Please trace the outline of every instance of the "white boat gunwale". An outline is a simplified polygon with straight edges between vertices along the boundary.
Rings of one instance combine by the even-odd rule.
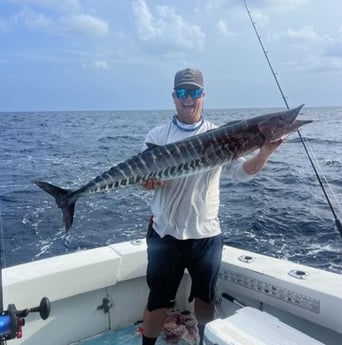
[[[113,330],[133,324],[142,318],[148,292],[145,277],[147,261],[145,240],[117,243],[112,245],[71,253],[3,269],[4,297],[4,307],[13,302],[20,309],[39,304],[41,297],[46,296],[51,300],[51,316],[45,322],[35,315],[29,316],[23,329],[23,338],[10,341],[14,344],[37,345],[46,343],[60,345],[75,343],[79,340],[111,329]],[[226,293],[248,305],[260,308],[289,324],[327,344],[339,344],[342,337],[342,319],[339,314],[342,309],[342,275],[231,247],[225,246],[218,285],[219,294]],[[185,274],[177,299],[180,308],[193,310],[187,301],[191,279]],[[238,308],[224,300],[218,308],[221,312],[221,318],[231,315]],[[109,312],[105,313],[99,308],[105,298],[110,304]],[[289,273],[293,271],[299,272],[298,277]]]

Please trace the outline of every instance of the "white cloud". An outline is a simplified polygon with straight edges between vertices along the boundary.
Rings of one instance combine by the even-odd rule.
[[[328,44],[332,41],[332,38],[325,34],[320,34],[315,30],[313,26],[303,26],[297,29],[289,28],[276,34],[270,35],[270,39],[274,41],[274,43],[280,42],[287,47],[287,49],[295,48],[296,52],[296,56],[300,50],[300,55],[315,56],[319,57],[326,48]]]
[[[305,6],[311,3],[313,1],[311,0],[275,0],[275,1],[284,6],[295,8]]]
[[[26,9],[21,10],[21,12],[14,17],[16,22],[19,23],[23,23],[28,29],[33,30],[51,30],[54,26],[54,24],[52,20],[43,14],[38,12],[33,11],[28,8],[24,8]]]
[[[283,64],[288,66],[292,71],[317,72],[338,71],[342,71],[342,33],[333,36],[330,34],[321,33],[317,32],[313,26],[303,26],[298,29],[289,28],[271,37],[275,40],[282,40],[284,45],[286,45],[289,49],[294,48],[296,59],[293,60],[288,57],[288,62]]]
[[[266,14],[259,10],[254,10],[251,12],[253,20],[257,25],[257,26],[261,26],[268,25],[270,22],[269,18]]]
[[[336,34],[333,39],[330,40],[325,53],[326,53],[327,56],[330,56],[334,58],[338,58],[341,59],[341,64],[342,62],[342,24],[337,31]]]
[[[154,15],[144,0],[138,0],[133,3],[133,10],[136,21],[138,39],[143,42],[149,44],[149,48],[153,48],[165,53],[170,51],[201,50],[204,44],[205,35],[197,25],[187,23],[183,17],[177,14],[173,7],[167,6],[156,6],[154,9]]]
[[[148,40],[157,36],[160,35],[160,31],[156,25],[154,24],[154,20],[153,16],[148,7],[145,1],[141,0],[139,0],[133,4],[133,10],[137,20],[139,37],[143,40]]]
[[[325,40],[326,38],[318,34],[313,27],[314,26],[304,26],[298,29],[289,28],[285,31],[274,36],[277,37],[286,37],[297,40],[301,40],[306,42],[310,41],[311,42],[320,42]]]
[[[70,34],[91,37],[98,37],[105,36],[109,32],[109,28],[108,24],[104,21],[100,19],[90,15],[86,14],[79,14],[61,18],[58,23],[59,29],[63,32]]]
[[[312,0],[265,0],[265,3],[268,5],[274,6],[284,10],[291,10],[306,6],[311,3]]]
[[[304,57],[299,60],[296,60],[291,62],[287,62],[287,66],[291,71],[296,72],[318,73],[325,72],[342,72],[342,59],[333,57],[323,56],[325,55],[319,56],[312,55],[310,56]]]
[[[20,0],[12,0],[9,2],[15,3],[19,5],[25,5],[26,7],[30,6],[37,7],[44,9],[48,9],[54,11],[64,12],[67,13],[74,12],[78,12],[80,11],[82,7],[79,0],[24,0],[26,1]]]
[[[101,69],[106,70],[110,67],[109,66],[106,60],[100,59],[102,60],[97,60],[93,61],[93,66],[97,69]]]
[[[220,35],[225,38],[231,38],[236,36],[236,34],[230,30],[226,21],[222,19],[221,19],[216,23],[216,27]]]
[[[105,21],[88,14],[74,14],[55,18],[40,12],[34,11],[28,8],[26,8],[14,17],[17,24],[22,23],[30,30],[35,31],[41,31],[56,34],[60,33],[78,36],[89,37],[98,37],[105,36],[109,31],[109,26]]]

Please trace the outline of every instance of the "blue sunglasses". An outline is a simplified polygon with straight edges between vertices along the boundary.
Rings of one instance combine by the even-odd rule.
[[[175,89],[176,97],[179,99],[183,100],[187,98],[190,95],[192,99],[197,99],[201,97],[203,93],[203,89]]]

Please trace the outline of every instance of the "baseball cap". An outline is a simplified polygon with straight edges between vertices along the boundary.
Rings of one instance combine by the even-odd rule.
[[[175,75],[174,85],[174,89],[188,85],[190,86],[194,86],[203,89],[204,87],[203,76],[201,71],[197,69],[186,68],[177,72]]]

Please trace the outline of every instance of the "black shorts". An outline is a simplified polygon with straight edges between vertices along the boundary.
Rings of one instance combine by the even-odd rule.
[[[221,234],[213,237],[202,239],[179,240],[169,235],[162,238],[156,233],[150,224],[147,236],[148,254],[147,281],[150,291],[147,307],[149,311],[160,308],[165,308],[169,306],[171,301],[175,299],[177,290],[184,273],[185,268],[187,268],[191,277],[192,281],[191,291],[189,299],[190,303],[196,296],[205,302],[209,303],[213,301],[215,297],[215,288],[222,258],[223,238]]]

